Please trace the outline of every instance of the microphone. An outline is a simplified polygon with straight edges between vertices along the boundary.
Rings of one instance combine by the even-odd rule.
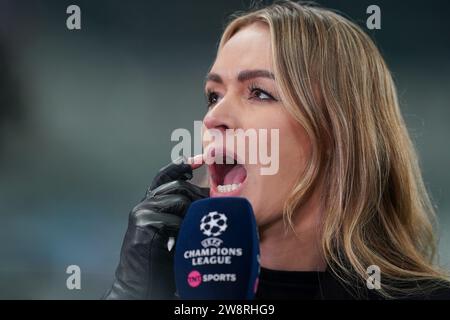
[[[196,201],[191,204],[182,223],[176,243],[174,261],[175,281],[178,295],[181,299],[194,300],[253,300],[256,293],[260,268],[259,261],[259,238],[254,214],[250,203],[244,198],[233,198],[210,198]]]

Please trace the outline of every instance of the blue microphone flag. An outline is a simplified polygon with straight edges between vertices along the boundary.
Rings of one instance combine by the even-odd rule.
[[[256,291],[259,272],[259,242],[256,222],[251,204],[244,198],[210,198],[193,202],[189,208],[181,226],[176,244],[175,255],[175,278],[178,295],[183,299],[226,300],[230,299],[235,300],[253,299]]]

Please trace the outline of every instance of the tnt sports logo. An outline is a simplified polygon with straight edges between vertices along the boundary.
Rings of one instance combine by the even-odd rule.
[[[190,287],[195,288],[199,286],[202,282],[202,277],[199,271],[193,270],[188,275],[187,280]]]
[[[216,237],[221,235],[228,227],[227,222],[227,218],[224,214],[216,212],[211,212],[204,216],[201,220],[200,229],[203,233],[205,235],[209,237]]]

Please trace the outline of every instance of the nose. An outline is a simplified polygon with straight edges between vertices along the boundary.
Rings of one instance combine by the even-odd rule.
[[[213,145],[220,148],[226,145],[227,141],[227,135],[231,132],[226,130],[233,130],[238,128],[239,106],[238,102],[232,100],[228,93],[228,96],[224,96],[217,104],[212,107],[206,115],[203,121],[203,127],[202,142],[205,149],[208,145]],[[210,153],[208,157],[213,156]],[[214,149],[210,149],[211,152]]]
[[[203,121],[204,127],[208,130],[215,129],[219,130],[223,132],[228,129],[230,128],[227,121],[214,115],[210,114],[206,115]]]
[[[237,110],[235,110],[235,105],[232,101],[224,100],[228,98],[224,98],[207,113],[203,121],[205,128],[209,130],[214,128],[223,132],[228,129],[237,129]]]

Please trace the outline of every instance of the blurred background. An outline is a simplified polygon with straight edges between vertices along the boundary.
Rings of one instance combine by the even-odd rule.
[[[158,1],[78,0],[0,0],[0,299],[98,299],[111,284],[127,222],[128,213],[141,197],[156,171],[170,160],[170,152],[175,143],[169,140],[174,128],[193,129],[193,121],[202,119],[206,109],[203,93],[203,79],[214,59],[216,47],[227,16],[237,10],[246,9],[251,1],[235,0]],[[450,264],[450,169],[449,139],[450,135],[450,2],[443,0],[424,1],[414,0],[403,1],[329,0],[318,3],[341,11],[364,27],[367,18],[366,9],[371,3],[380,6],[382,15],[382,30],[368,31],[380,47],[397,81],[403,112],[419,152],[426,184],[438,209],[441,235],[440,248],[441,264],[448,268]],[[81,31],[71,31],[66,28],[66,7],[76,3],[81,9]],[[73,264],[80,266],[82,273],[81,290],[67,290],[66,285],[66,267]]]

